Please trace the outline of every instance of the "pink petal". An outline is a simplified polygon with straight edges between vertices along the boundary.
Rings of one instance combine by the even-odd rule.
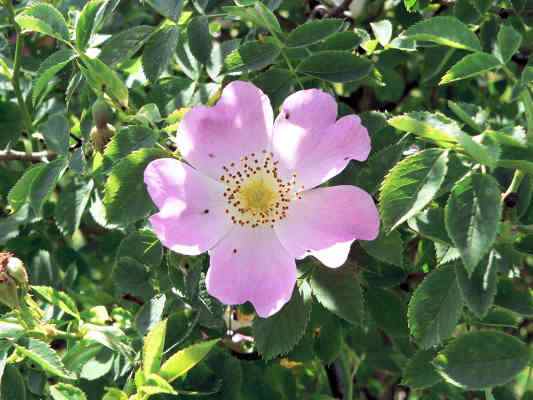
[[[273,112],[268,97],[259,89],[249,82],[233,81],[225,87],[219,100],[214,107],[197,106],[192,109],[187,113],[181,123],[177,137],[178,149],[186,160],[199,170],[217,179],[222,173],[222,166],[239,161],[243,155],[270,149],[270,140],[273,122]]]
[[[298,185],[304,185],[305,189],[310,189],[326,181],[339,173],[344,169],[351,159],[362,161],[366,159],[370,151],[370,140],[367,130],[362,125],[358,116],[350,115],[336,121],[337,111],[335,100],[331,95],[316,89],[311,89],[297,92],[287,98],[282,107],[282,111],[275,121],[273,137],[273,151],[281,161],[287,173],[296,172]]]
[[[346,261],[352,240],[372,240],[376,238],[379,232],[379,214],[372,198],[366,191],[354,186],[336,186],[314,189],[303,193],[302,198],[291,202],[287,217],[277,223],[275,228],[282,245],[296,258],[302,258],[312,253],[327,266],[334,268],[339,266]]]
[[[294,259],[281,244],[272,228],[259,227],[254,229],[248,228],[235,227],[217,246],[210,251],[210,267],[207,275],[206,282],[208,292],[225,304],[240,304],[249,301],[253,304],[258,315],[265,318],[277,312],[290,300],[296,281],[296,267]]]
[[[223,200],[224,187],[212,179],[204,176],[189,166],[175,159],[159,159],[150,163],[143,174],[150,196],[160,211],[149,219],[156,234],[165,247],[177,252],[188,255],[198,255],[212,247],[231,229],[231,223],[225,213],[225,204]]]

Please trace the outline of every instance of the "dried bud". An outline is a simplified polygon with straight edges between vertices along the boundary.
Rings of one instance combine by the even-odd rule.
[[[94,123],[98,129],[104,129],[112,119],[112,111],[105,101],[100,98],[92,105],[92,114]]]
[[[93,127],[90,135],[93,146],[97,152],[102,153],[105,149],[106,146],[114,135],[116,131],[114,127],[110,124],[106,124],[105,126],[101,128],[97,126]]]

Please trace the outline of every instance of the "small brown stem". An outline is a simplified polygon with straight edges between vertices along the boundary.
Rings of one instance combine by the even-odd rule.
[[[57,157],[56,153],[49,151],[44,151],[28,153],[22,151],[12,150],[4,150],[0,152],[0,161],[10,161],[14,160],[25,161],[29,161],[33,163],[36,163],[48,160],[51,160]]]

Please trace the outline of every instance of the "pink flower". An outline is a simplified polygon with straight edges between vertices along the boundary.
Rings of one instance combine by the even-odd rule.
[[[269,99],[251,83],[236,81],[226,86],[218,103],[213,107],[198,106],[188,112],[181,123],[177,139],[178,148],[187,163],[172,159],[159,159],[150,163],[143,174],[151,198],[160,211],[149,219],[158,237],[167,248],[184,255],[197,255],[208,250],[210,257],[210,265],[206,281],[208,292],[225,304],[241,304],[250,300],[259,316],[267,317],[279,311],[290,298],[296,282],[296,260],[312,255],[328,267],[337,268],[346,261],[352,242],[357,239],[374,240],[379,232],[379,216],[372,198],[368,193],[354,186],[317,187],[343,170],[351,159],[362,161],[368,157],[371,145],[368,133],[356,115],[348,115],[337,120],[337,106],[333,96],[316,89],[304,90],[294,93],[285,100],[275,121]]]

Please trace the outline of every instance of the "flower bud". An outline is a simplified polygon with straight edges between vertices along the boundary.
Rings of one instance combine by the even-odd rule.
[[[114,135],[116,131],[114,127],[107,123],[104,127],[100,127],[96,126],[91,130],[90,136],[93,146],[97,152],[102,153],[105,149],[106,146]]]
[[[24,265],[22,261],[16,257],[12,256],[9,259],[7,263],[7,272],[15,281],[20,287],[26,289],[28,285],[29,281],[27,272]]]
[[[7,306],[11,308],[18,308],[20,303],[19,302],[17,282],[8,272],[8,264],[11,258],[12,258],[12,254],[8,253],[0,253],[0,302]]]
[[[354,0],[350,3],[349,10],[349,15],[354,19],[360,16],[363,12],[364,8],[366,4],[366,0]]]
[[[104,129],[112,119],[112,111],[105,101],[100,98],[92,105],[92,114],[94,123],[98,129]]]

